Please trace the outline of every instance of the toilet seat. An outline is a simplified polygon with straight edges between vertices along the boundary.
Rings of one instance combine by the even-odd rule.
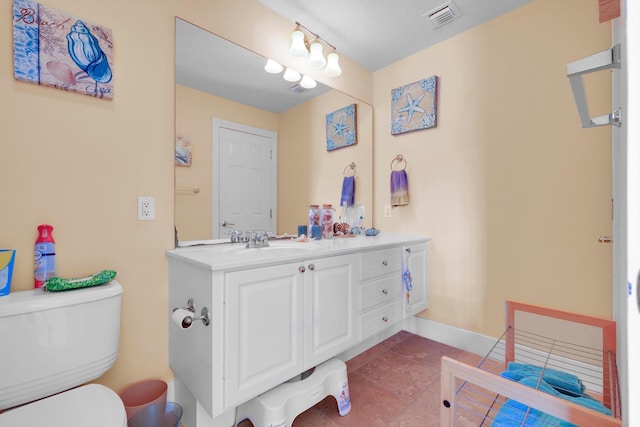
[[[38,427],[42,426],[53,427],[127,427],[126,414],[123,403],[116,393],[103,385],[95,384],[89,384],[31,403],[12,409],[0,414],[0,426]]]

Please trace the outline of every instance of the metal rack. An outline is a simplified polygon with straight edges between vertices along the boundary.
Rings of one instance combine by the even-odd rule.
[[[621,411],[615,351],[615,321],[602,319],[508,301],[506,305],[507,316],[505,332],[476,367],[444,357],[442,361],[441,381],[443,406],[441,416],[448,426],[534,425],[549,426],[561,425],[561,419],[583,426],[621,426]],[[560,331],[568,326],[598,330],[603,343],[595,347],[586,344],[575,336],[563,340]],[[528,329],[515,327],[515,312],[536,316],[535,324],[529,324]],[[610,416],[594,410],[595,404],[591,407],[583,407],[584,399],[610,409]],[[527,371],[527,380],[519,382],[511,368]],[[551,321],[555,329],[541,333],[536,328]],[[569,379],[558,385],[556,378]]]
[[[622,114],[621,107],[609,114],[591,118],[589,114],[586,96],[584,88],[583,75],[595,72],[612,69],[619,69],[621,65],[621,48],[619,44],[585,58],[573,62],[567,65],[567,76],[569,79],[576,103],[581,122],[583,128],[588,128],[607,125],[621,126],[622,122],[621,115]]]

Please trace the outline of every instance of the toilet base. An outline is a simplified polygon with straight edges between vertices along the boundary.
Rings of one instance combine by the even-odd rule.
[[[246,402],[237,408],[236,423],[245,419],[249,419],[255,427],[286,427],[291,425],[295,417],[322,400],[327,396],[332,395],[336,398],[340,415],[345,417],[351,409],[346,366],[344,362],[335,358],[327,361],[317,366],[311,375],[301,381],[284,383]]]

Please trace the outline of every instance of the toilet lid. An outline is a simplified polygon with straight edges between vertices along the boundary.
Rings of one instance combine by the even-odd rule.
[[[123,403],[117,394],[105,386],[97,384],[89,384],[10,410],[0,414],[0,425],[5,426],[38,427],[44,426],[51,427],[127,427],[126,414]]]

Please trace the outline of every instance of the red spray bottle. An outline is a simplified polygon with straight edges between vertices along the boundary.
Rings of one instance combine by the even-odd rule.
[[[45,280],[56,276],[55,249],[55,242],[52,235],[53,227],[50,225],[45,224],[38,226],[39,235],[35,243],[34,258],[35,267],[34,282],[34,287],[39,288],[43,287]]]

